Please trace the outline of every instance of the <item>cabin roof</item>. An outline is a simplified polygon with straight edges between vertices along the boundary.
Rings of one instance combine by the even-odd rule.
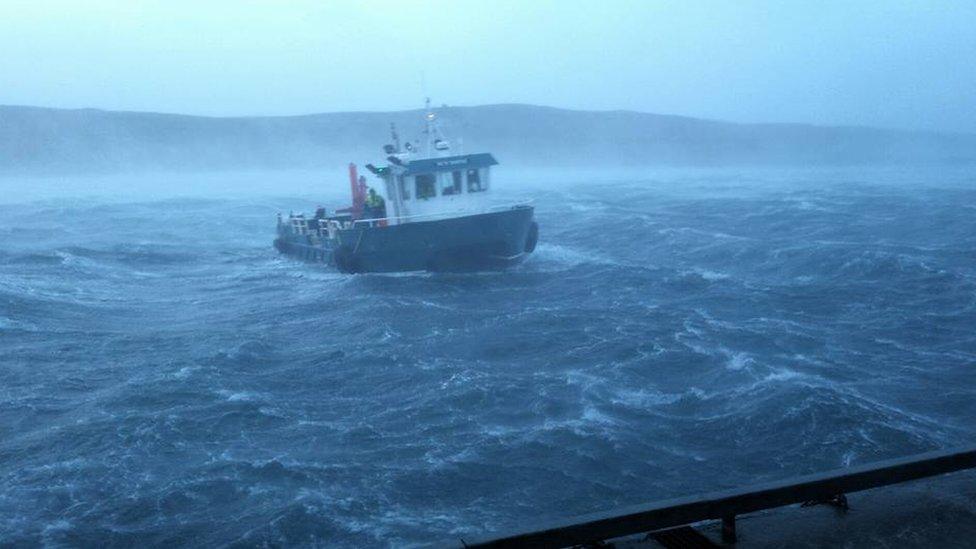
[[[473,154],[436,158],[414,160],[407,163],[404,175],[412,175],[422,173],[428,173],[446,171],[450,171],[458,169],[473,169],[486,167],[498,164],[497,160],[489,153],[479,153]]]

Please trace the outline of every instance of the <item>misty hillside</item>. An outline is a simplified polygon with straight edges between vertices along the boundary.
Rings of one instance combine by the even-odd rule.
[[[799,165],[976,162],[976,135],[788,124],[736,124],[683,117],[619,111],[609,112],[576,111],[524,105],[495,105],[474,107],[445,107],[438,110],[446,134],[463,138],[466,152],[491,151],[505,164],[531,166],[792,164]],[[403,138],[417,138],[422,121],[421,111],[333,113],[283,117],[235,117],[219,118],[165,114],[0,106],[0,173],[309,168],[349,162],[383,161],[380,147],[389,141],[389,123],[396,123]]]

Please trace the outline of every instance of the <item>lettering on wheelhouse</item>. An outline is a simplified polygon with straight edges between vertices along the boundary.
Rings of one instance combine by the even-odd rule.
[[[395,155],[390,155],[391,164],[383,168],[373,168],[375,174],[383,178],[385,195],[391,222],[408,222],[409,218],[420,216],[449,215],[453,212],[474,212],[487,208],[491,177],[491,167],[498,163],[489,152],[444,158],[409,160],[399,158]]]

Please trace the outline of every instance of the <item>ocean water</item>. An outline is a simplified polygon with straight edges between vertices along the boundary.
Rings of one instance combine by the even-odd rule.
[[[459,540],[615,507],[733,487],[974,442],[976,400],[976,170],[958,168],[853,169],[760,169],[670,170],[625,174],[593,172],[501,172],[495,181],[503,198],[535,198],[541,245],[526,263],[506,273],[345,275],[278,256],[271,246],[275,212],[341,202],[344,186],[316,174],[209,174],[3,180],[0,201],[0,541],[28,545],[260,545],[399,546]],[[976,508],[964,503],[957,516],[976,521]]]

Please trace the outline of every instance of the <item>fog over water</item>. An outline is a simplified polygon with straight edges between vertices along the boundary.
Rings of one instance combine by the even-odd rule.
[[[965,0],[891,2],[882,0],[687,2],[619,0],[598,4],[577,0],[564,1],[470,0],[459,2],[316,1],[192,2],[185,0],[139,2],[47,0],[7,0],[0,4],[0,75],[0,104],[78,107],[215,115],[301,114],[316,112],[396,110],[420,107],[424,96],[453,105],[524,103],[579,109],[642,111],[749,122],[794,122],[976,132],[976,105],[970,98],[976,86],[976,67],[969,58],[976,49],[976,4]]]

